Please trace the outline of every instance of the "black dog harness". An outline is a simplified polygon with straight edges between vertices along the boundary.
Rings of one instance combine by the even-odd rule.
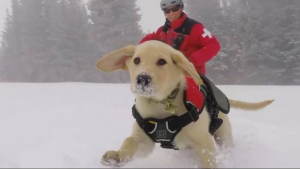
[[[144,131],[153,141],[157,143],[161,143],[161,147],[163,148],[174,149],[178,150],[177,149],[174,143],[173,144],[174,139],[179,132],[180,132],[182,128],[186,126],[192,122],[196,122],[199,118],[204,106],[203,105],[201,110],[200,110],[194,105],[190,102],[185,102],[185,106],[188,107],[188,112],[180,116],[171,116],[164,119],[159,119],[151,118],[143,119],[136,109],[134,104],[132,108],[132,113],[138,124]]]
[[[186,78],[187,82],[187,88],[184,92],[184,102],[185,106],[188,111],[184,114],[180,116],[171,116],[163,119],[159,119],[151,118],[143,119],[139,112],[138,112],[134,104],[132,108],[132,113],[138,124],[151,139],[156,143],[160,143],[162,148],[174,149],[176,150],[178,149],[174,143],[174,139],[178,133],[182,130],[182,128],[193,122],[196,122],[199,118],[199,116],[202,112],[205,105],[206,106],[211,118],[211,122],[209,128],[209,132],[213,135],[220,127],[223,122],[218,116],[219,110],[228,115],[230,107],[228,100],[226,96],[204,76],[202,74],[201,77],[203,79],[204,85],[199,87],[191,78]]]

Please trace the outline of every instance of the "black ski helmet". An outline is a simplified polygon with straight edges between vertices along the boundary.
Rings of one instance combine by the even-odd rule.
[[[175,5],[176,7],[176,5],[180,5],[182,8],[184,5],[182,1],[183,0],[161,0],[160,4],[161,10],[163,10],[168,7]]]

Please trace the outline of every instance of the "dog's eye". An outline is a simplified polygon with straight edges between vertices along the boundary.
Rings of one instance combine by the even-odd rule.
[[[157,63],[157,65],[160,65],[161,66],[166,64],[167,62],[163,59],[159,59]]]
[[[135,57],[134,62],[136,65],[140,63],[140,58],[136,58]]]

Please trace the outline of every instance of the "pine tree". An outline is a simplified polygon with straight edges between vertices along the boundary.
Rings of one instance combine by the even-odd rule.
[[[20,35],[21,37],[22,46],[23,47],[19,48],[20,52],[18,56],[22,63],[19,69],[21,75],[17,80],[25,82],[36,81],[40,81],[40,78],[44,76],[42,75],[43,69],[43,65],[46,61],[45,59],[47,50],[47,46],[44,45],[45,34],[44,30],[46,30],[44,26],[46,21],[44,20],[43,11],[43,1],[39,0],[19,0],[20,10],[22,14],[20,17],[22,22],[21,23],[22,31]]]
[[[283,1],[277,0],[272,2],[268,1],[252,0],[240,5],[241,10],[242,9],[241,15],[244,31],[240,33],[243,38],[243,48],[247,54],[243,59],[244,82],[248,84],[293,84],[290,74],[294,66],[283,63],[288,60],[286,55],[292,56],[287,52],[294,47],[290,45],[286,48],[291,39],[285,37],[286,33],[292,31],[287,29],[291,23],[290,14],[284,14],[287,10],[292,1]],[[285,75],[284,74],[289,68],[290,72]]]
[[[191,0],[186,2],[185,10],[187,11],[188,16],[200,22],[209,30],[214,34],[221,44],[221,50],[217,56],[214,59],[207,63],[207,75],[210,79],[219,84],[228,84],[239,81],[240,74],[239,65],[240,61],[239,56],[241,52],[238,48],[238,38],[236,28],[237,30],[237,24],[236,9],[235,5],[234,0],[213,0],[209,1],[203,0]]]
[[[200,22],[203,22],[217,37],[221,43],[222,49],[218,56],[209,63],[207,67],[208,71],[207,75],[218,83],[250,84],[299,84],[300,80],[299,75],[300,75],[299,50],[296,46],[299,44],[299,32],[297,28],[299,28],[299,1],[295,0],[286,0],[288,1],[274,0],[265,1],[257,0],[242,0],[200,1],[192,0],[187,2],[187,9],[191,16],[200,16]],[[217,2],[220,2],[221,9],[218,9]]]
[[[288,4],[282,7],[282,12],[281,12],[279,25],[282,30],[281,39],[280,50],[280,54],[284,59],[282,64],[284,65],[285,69],[283,73],[282,74],[281,83],[284,84],[300,84],[300,50],[298,46],[300,45],[300,35],[299,30],[300,24],[300,20],[298,16],[300,15],[300,2],[296,0],[288,0]]]
[[[75,81],[86,81],[91,75],[88,71],[94,68],[95,62],[88,59],[92,56],[93,52],[90,45],[92,42],[88,35],[89,28],[86,8],[81,0],[57,0],[53,1],[43,0],[12,0],[12,14],[7,17],[6,29],[3,36],[1,55],[1,67],[6,70],[6,74],[1,73],[1,79],[5,81],[40,82]]]
[[[0,49],[0,81],[4,81],[3,80],[8,78],[8,76],[7,71],[9,67],[8,65],[12,63],[9,63],[9,61],[12,61],[13,53],[12,49],[12,45],[14,41],[12,31],[12,17],[8,10],[6,10],[5,26],[1,36],[2,38]]]
[[[11,6],[12,10],[11,15],[7,10],[5,22],[5,27],[2,36],[0,59],[0,65],[1,69],[0,76],[0,81],[15,81],[19,76],[20,78],[20,73],[18,70],[22,65],[20,58],[18,57],[20,54],[20,50],[22,46],[21,39],[21,28],[22,30],[21,23],[21,16],[22,14],[20,10],[20,6],[18,0],[12,0],[11,2]]]
[[[83,3],[81,0],[60,0],[57,5],[56,10],[53,11],[52,16],[54,16],[50,25],[51,30],[53,31],[52,36],[54,42],[51,51],[52,55],[51,60],[48,71],[50,78],[54,78],[56,82],[57,81],[84,81],[88,79],[89,74],[85,71],[90,55],[89,50],[88,27],[88,23],[87,12]],[[52,6],[49,3],[48,6]],[[93,69],[90,66],[89,69]]]
[[[90,20],[92,24],[92,37],[94,37],[94,42],[97,46],[98,53],[98,57],[105,55],[112,51],[120,48],[130,44],[134,45],[137,44],[142,37],[142,31],[138,23],[140,20],[140,15],[136,12],[139,10],[135,3],[135,0],[128,0],[124,1],[116,0],[90,0],[88,3],[88,8],[90,12]],[[129,77],[127,72],[116,72],[107,76],[103,72],[101,82],[130,82]]]

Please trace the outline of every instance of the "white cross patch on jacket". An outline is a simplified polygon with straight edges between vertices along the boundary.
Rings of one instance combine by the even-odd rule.
[[[212,38],[213,37],[210,31],[209,31],[205,28],[203,29],[204,33],[202,35],[203,39],[204,38],[208,36],[210,38]]]

